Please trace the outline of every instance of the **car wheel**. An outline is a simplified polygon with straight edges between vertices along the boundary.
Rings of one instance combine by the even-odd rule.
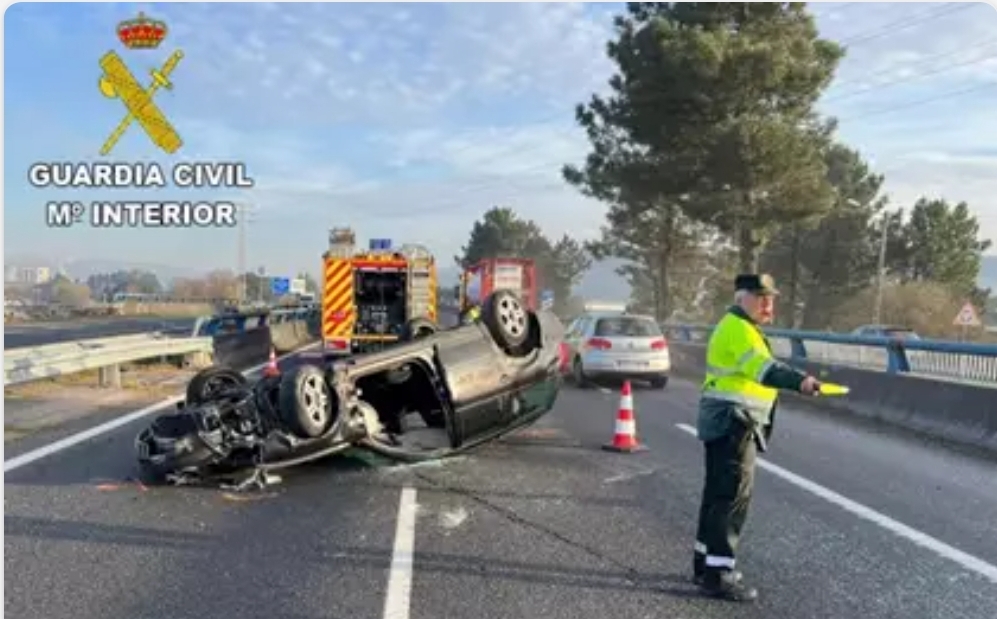
[[[186,391],[186,402],[190,405],[198,405],[212,400],[222,390],[246,386],[249,382],[243,374],[228,366],[213,366],[201,370],[189,381]]]
[[[656,389],[663,389],[667,386],[668,382],[668,377],[664,376],[666,377],[661,377],[655,378],[650,381],[651,386]]]
[[[328,428],[332,419],[333,394],[321,369],[311,365],[301,365],[283,376],[279,391],[279,411],[283,422],[290,428],[292,432],[302,438],[315,438],[322,435]]]
[[[402,330],[401,337],[401,341],[410,341],[431,335],[439,331],[437,325],[425,318],[416,318],[407,322]]]
[[[488,297],[482,307],[481,320],[485,325],[492,337],[507,352],[515,356],[520,356],[530,352],[523,349],[530,337],[531,322],[528,310],[514,293],[504,290],[499,290]]]
[[[580,359],[576,358],[573,363],[572,368],[572,377],[575,385],[580,388],[587,388],[590,384],[585,376],[583,367]]]

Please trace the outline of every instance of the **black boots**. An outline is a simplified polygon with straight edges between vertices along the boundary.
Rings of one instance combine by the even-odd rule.
[[[693,583],[697,585],[703,585],[707,568],[705,564],[705,555],[698,552],[694,554],[693,569]],[[742,578],[743,574],[739,571],[734,570],[732,573],[732,578],[739,582]]]
[[[700,586],[704,585],[705,581],[705,572],[701,570],[694,573],[693,579],[693,583]],[[735,581],[739,582],[743,579],[743,574],[739,571],[732,571],[732,577]]]
[[[703,593],[709,596],[736,602],[752,602],[756,600],[758,595],[757,590],[742,583],[742,573],[732,570],[708,570],[700,576],[696,575],[696,581]]]

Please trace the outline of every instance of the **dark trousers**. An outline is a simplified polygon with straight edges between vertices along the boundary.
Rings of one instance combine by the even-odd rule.
[[[712,570],[733,570],[742,529],[745,523],[752,494],[757,447],[755,432],[740,423],[733,423],[731,432],[726,436],[705,443],[705,481],[700,508],[694,559],[694,567],[697,573]]]

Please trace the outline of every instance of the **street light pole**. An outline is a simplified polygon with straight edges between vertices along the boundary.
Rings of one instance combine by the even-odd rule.
[[[246,289],[245,269],[246,257],[246,224],[247,208],[243,204],[240,209],[238,223],[239,231],[237,267],[238,271],[238,302],[240,306],[245,303]]]
[[[889,219],[888,214],[884,212],[882,219],[882,227],[877,266],[877,289],[874,309],[873,324],[881,324],[881,319],[885,273],[885,264],[887,247],[889,224]]]
[[[252,203],[243,203],[237,204],[238,222],[237,282],[237,291],[238,303],[241,305],[246,303],[247,299],[247,295],[248,281],[246,276],[247,248],[247,224],[253,221],[251,217],[255,208]]]

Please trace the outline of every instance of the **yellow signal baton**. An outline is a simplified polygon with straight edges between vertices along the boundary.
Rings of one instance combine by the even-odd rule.
[[[847,395],[850,391],[849,387],[840,384],[832,383],[821,383],[820,392],[819,394],[825,396],[836,396]]]

